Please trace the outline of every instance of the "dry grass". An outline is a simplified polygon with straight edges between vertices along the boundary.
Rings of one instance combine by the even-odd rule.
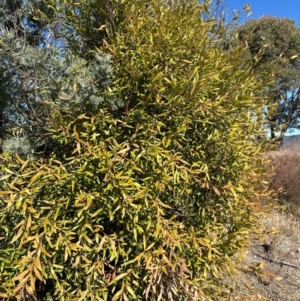
[[[300,301],[300,143],[295,142],[285,147],[267,154],[271,162],[270,167],[276,167],[271,185],[271,188],[279,192],[280,207],[267,217],[262,217],[260,222],[263,233],[259,238],[253,236],[243,260],[241,266],[236,282],[232,283],[233,291],[232,296],[233,300],[251,300],[256,301],[260,300],[281,301]]]
[[[279,196],[280,203],[287,205],[288,210],[291,214],[296,215],[300,217],[300,144],[295,142],[288,145],[288,147],[283,148],[277,151],[270,152],[267,156],[271,159],[271,163],[275,166],[276,170],[271,186],[272,189],[276,190],[283,189]]]
[[[253,240],[249,248],[246,258],[246,263],[250,264],[250,267],[254,265],[254,269],[250,270],[252,277],[253,285],[259,288],[263,295],[267,297],[267,300],[286,301],[296,301],[300,300],[300,239],[300,234],[299,230],[300,224],[296,219],[288,215],[281,213],[273,213],[270,217],[261,221],[265,234],[263,238],[259,240]],[[269,249],[265,250],[267,246]]]
[[[251,241],[243,261],[240,266],[240,270],[236,278],[237,280],[232,284],[233,288],[233,292],[232,296],[233,300],[239,300],[243,301],[250,300],[256,301],[260,300],[281,301],[300,301],[300,221],[293,217],[284,213],[275,212],[267,218],[261,219],[261,226],[264,232],[263,236],[258,239],[254,237]]]

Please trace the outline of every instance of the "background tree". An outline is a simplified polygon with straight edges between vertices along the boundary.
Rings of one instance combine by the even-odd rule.
[[[278,132],[279,138],[287,131],[299,128],[300,106],[300,30],[296,25],[294,21],[286,18],[281,19],[275,17],[268,16],[255,20],[251,20],[242,25],[238,30],[241,39],[246,40],[251,54],[253,57],[260,54],[260,59],[253,64],[256,70],[263,68],[274,74],[275,78],[274,85],[270,86],[268,94],[273,99],[274,106],[268,114],[271,137],[273,140]]]

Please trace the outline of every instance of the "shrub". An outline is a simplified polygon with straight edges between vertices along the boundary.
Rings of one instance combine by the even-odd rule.
[[[259,188],[265,179],[261,164],[261,146],[255,138],[260,135],[263,123],[260,112],[268,101],[261,97],[265,84],[261,76],[253,75],[250,61],[246,60],[244,45],[221,49],[218,35],[224,29],[215,27],[215,20],[202,20],[209,7],[194,1],[134,1],[122,2],[121,9],[125,19],[116,27],[107,26],[106,39],[98,51],[112,54],[114,71],[111,82],[97,111],[84,113],[76,117],[53,110],[52,119],[47,130],[55,141],[61,144],[61,152],[48,159],[43,158],[24,160],[19,156],[2,158],[6,166],[4,180],[9,180],[8,189],[2,192],[0,219],[2,239],[0,254],[0,297],[34,295],[40,297],[47,293],[54,300],[194,300],[227,298],[219,279],[223,269],[229,272],[234,269],[233,255],[245,247],[250,233],[255,227],[255,216],[259,208],[258,201],[265,196]]]

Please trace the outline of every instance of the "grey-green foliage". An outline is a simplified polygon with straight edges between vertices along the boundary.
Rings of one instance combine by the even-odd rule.
[[[61,110],[66,114],[77,114],[84,111],[96,110],[103,101],[102,92],[105,86],[109,83],[113,69],[110,63],[110,55],[95,55],[93,60],[87,62],[85,59],[72,57],[69,52],[63,49],[43,48],[28,44],[24,37],[16,38],[15,32],[1,27],[0,32],[0,68],[2,76],[0,80],[1,107],[1,139],[14,139],[5,144],[5,150],[13,150],[18,148],[6,146],[15,144],[17,137],[29,136],[36,143],[30,143],[33,148],[44,143],[49,115],[55,109]],[[24,148],[23,153],[28,153]],[[20,142],[20,145],[26,145]]]
[[[63,83],[59,96],[60,98],[59,107],[64,110],[70,113],[80,113],[87,109],[90,110],[96,110],[105,100],[103,97],[103,90],[106,85],[110,83],[113,70],[111,63],[111,56],[107,54],[103,54],[101,55],[95,55],[93,60],[89,61],[78,57],[72,61],[65,71],[60,83]]]
[[[58,23],[52,23],[46,22],[40,18],[38,18],[38,14],[39,10],[44,16],[50,17],[53,16],[53,12],[43,0],[2,0],[0,3],[0,24],[5,28],[14,32],[16,38],[25,38],[27,44],[38,46],[42,44],[53,43],[58,39],[59,27]]]
[[[18,136],[7,139],[6,139],[3,144],[3,152],[13,153],[17,153],[22,155],[26,157],[30,157],[31,153],[32,155],[33,146],[28,137],[16,137]]]

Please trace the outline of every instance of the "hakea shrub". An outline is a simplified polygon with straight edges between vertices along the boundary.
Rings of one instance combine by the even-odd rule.
[[[90,51],[110,54],[113,67],[112,79],[96,109],[78,115],[60,108],[53,109],[46,133],[61,147],[48,158],[36,156],[26,160],[20,155],[2,154],[3,189],[0,204],[0,295],[5,301],[14,296],[26,300],[35,297],[51,300],[219,300],[230,298],[222,285],[222,272],[230,273],[236,267],[232,257],[246,246],[250,234],[255,228],[255,219],[261,208],[261,201],[269,198],[264,190],[265,172],[262,167],[262,143],[256,139],[261,133],[264,122],[260,111],[269,103],[262,95],[268,79],[264,74],[253,74],[245,46],[236,41],[224,50],[220,38],[223,29],[214,21],[203,18],[209,7],[196,1],[120,1],[112,13],[124,15],[117,27],[109,27],[109,17],[102,30],[107,31],[102,45]],[[81,12],[78,8],[78,18],[73,20],[68,13],[65,17],[75,29]],[[63,18],[63,8],[77,5],[66,0],[67,5],[57,9]]]

